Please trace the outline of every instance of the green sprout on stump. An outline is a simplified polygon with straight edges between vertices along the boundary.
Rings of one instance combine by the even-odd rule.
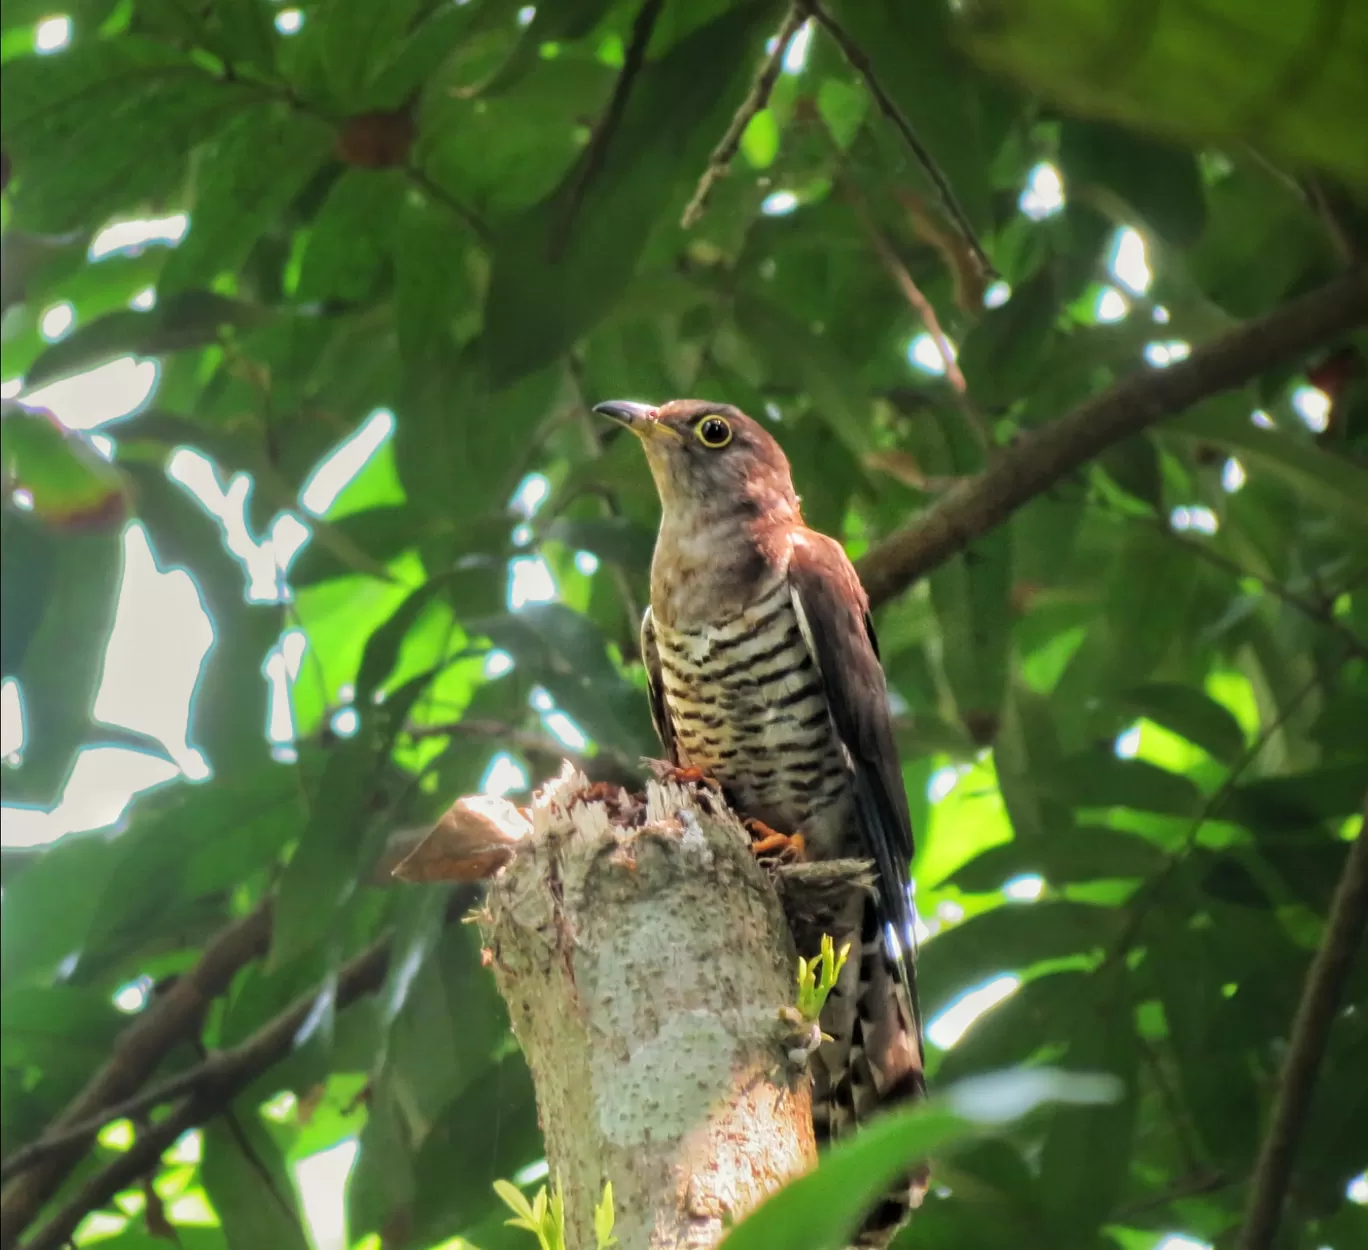
[[[558,1176],[550,1191],[544,1184],[531,1201],[515,1186],[506,1180],[494,1181],[494,1188],[499,1197],[514,1213],[515,1217],[504,1222],[509,1226],[525,1229],[536,1236],[540,1250],[565,1250],[565,1214],[563,1193]],[[612,1250],[619,1242],[612,1232],[615,1221],[612,1185],[610,1180],[605,1185],[602,1197],[594,1212],[594,1225],[597,1250]]]
[[[850,943],[846,943],[839,952],[835,952],[832,937],[823,934],[819,956],[811,960],[799,958],[797,971],[798,995],[796,1007],[805,1022],[816,1022],[820,1017],[820,1013],[846,962],[851,948]]]

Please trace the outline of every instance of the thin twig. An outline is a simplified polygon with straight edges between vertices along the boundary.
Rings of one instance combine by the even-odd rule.
[[[551,243],[550,256],[554,261],[564,249],[589,187],[601,170],[611,141],[619,126],[638,75],[645,62],[646,52],[665,0],[644,0],[634,22],[630,41],[624,56],[624,61],[606,110],[594,129]]]
[[[131,1023],[117,1038],[109,1059],[47,1129],[48,1134],[63,1133],[76,1124],[88,1124],[106,1107],[131,1097],[153,1073],[173,1047],[195,1032],[208,1004],[225,990],[239,970],[266,951],[271,934],[271,909],[266,905],[229,925],[207,944],[197,963]],[[0,1199],[0,1245],[8,1250],[80,1160],[93,1136],[93,1130],[68,1142],[6,1185]]]
[[[1195,1175],[1199,1170],[1198,1150],[1197,1145],[1198,1135],[1164,1068],[1164,1060],[1153,1044],[1142,1042],[1141,1054],[1149,1070],[1162,1107],[1170,1122],[1184,1170],[1189,1175]]]
[[[1254,1168],[1243,1227],[1236,1245],[1238,1250],[1268,1250],[1275,1240],[1292,1171],[1296,1148],[1303,1129],[1335,1015],[1368,922],[1368,798],[1366,794],[1360,831],[1350,848],[1332,901],[1323,939],[1309,970],[1292,1025],[1288,1052],[1282,1068],[1267,1129]]]
[[[492,240],[492,232],[479,216],[434,180],[419,166],[410,163],[404,167],[405,176],[429,197],[444,206],[462,221],[482,243],[488,245]]]
[[[953,222],[980,266],[985,283],[997,277],[996,272],[978,240],[972,225],[956,198],[948,180],[904,114],[877,77],[869,57],[847,31],[816,0],[803,0],[803,6],[832,37],[853,69],[861,76],[880,109],[893,124],[936,190],[946,214]]]
[[[989,532],[1018,509],[1109,447],[1213,395],[1239,386],[1368,322],[1368,269],[1361,267],[1195,348],[1189,357],[1164,369],[1142,369],[1082,403],[1056,421],[1022,435],[983,472],[948,491],[912,523],[890,534],[859,561],[858,571],[874,605],[882,604]]]
[[[787,12],[773,48],[762,65],[745,100],[735,114],[723,136],[714,149],[692,197],[681,218],[681,228],[691,229],[701,217],[715,183],[727,174],[746,129],[757,114],[765,108],[782,68],[789,45],[807,17],[801,3],[793,3]]]
[[[1207,1175],[1194,1175],[1181,1180],[1157,1195],[1117,1212],[1115,1219],[1118,1224],[1127,1224],[1137,1217],[1185,1198],[1200,1196],[1220,1191],[1233,1183],[1230,1177],[1220,1172],[1214,1172]]]
[[[986,424],[968,396],[967,384],[951,344],[940,323],[934,307],[921,290],[878,226],[863,199],[852,190],[848,197],[881,262],[892,278],[909,304],[921,319],[936,348],[942,362],[946,378],[954,391],[957,404],[978,443],[985,449],[992,447],[992,438]]]

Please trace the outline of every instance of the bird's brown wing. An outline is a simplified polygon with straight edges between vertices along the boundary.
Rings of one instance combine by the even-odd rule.
[[[875,863],[886,951],[897,968],[915,1023],[920,1048],[920,1023],[915,992],[915,940],[910,880],[913,837],[884,677],[866,595],[855,571],[838,542],[806,529],[794,536],[789,565],[789,583],[800,627],[819,674],[833,723],[850,759],[863,854]]]
[[[655,637],[652,612],[648,605],[643,615],[640,632],[640,647],[646,674],[651,717],[655,728],[669,762],[677,767],[681,764],[673,726],[665,699],[662,681],[661,663]]]

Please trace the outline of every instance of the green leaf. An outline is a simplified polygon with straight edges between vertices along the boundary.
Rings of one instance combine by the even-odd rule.
[[[454,1230],[468,1232],[497,1211],[493,1182],[516,1173],[543,1155],[544,1145],[538,1125],[534,1089],[521,1053],[514,1052],[485,1070],[438,1116],[415,1159],[416,1196],[413,1208],[416,1236],[430,1243]],[[500,1132],[492,1140],[470,1131],[472,1125],[498,1123]]]
[[[400,352],[410,366],[425,359],[430,351],[450,350],[457,325],[466,330],[463,339],[478,326],[479,294],[471,273],[470,237],[451,222],[450,214],[423,200],[406,196],[398,217],[395,250],[395,314]]]
[[[1059,305],[1058,286],[1052,269],[1046,266],[1015,289],[1007,303],[987,311],[963,339],[958,359],[972,399],[984,409],[1010,404],[1027,393],[1044,366],[1055,332],[1054,321]]]
[[[1203,807],[1203,794],[1191,780],[1143,760],[1118,758],[1110,749],[1098,748],[1069,756],[1037,779],[1042,790],[1080,808],[1126,807],[1139,811],[1191,819],[1196,817]]]
[[[21,768],[5,770],[4,799],[46,806],[55,804],[78,750],[95,736],[91,713],[106,644],[111,630],[123,565],[122,545],[118,534],[74,533],[26,544],[28,556],[49,562],[42,575],[48,586],[40,622],[30,636],[17,672],[24,698],[25,740]],[[6,565],[5,595],[28,593],[23,573]],[[6,517],[5,526],[10,535],[19,536],[32,522],[17,517]],[[6,542],[8,560],[14,539]]]
[[[83,324],[39,355],[24,379],[29,386],[37,386],[53,378],[71,375],[128,354],[156,356],[215,343],[225,328],[250,329],[263,324],[270,317],[268,310],[206,291],[185,291],[166,298],[150,311],[119,310]]]
[[[1336,262],[1329,239],[1314,208],[1294,185],[1290,185],[1275,171],[1253,162],[1238,165],[1207,187],[1208,221],[1202,238],[1187,256],[1191,274],[1199,289],[1233,317],[1246,318],[1265,313],[1294,290],[1308,272],[1332,272]],[[1261,257],[1258,265],[1248,263],[1251,256]]]
[[[766,107],[755,114],[744,130],[741,139],[741,151],[753,169],[767,169],[774,161],[779,149],[779,131],[772,111]]]
[[[830,1151],[818,1169],[786,1184],[724,1237],[719,1250],[843,1250],[863,1215],[908,1165],[975,1135],[975,1126],[942,1106],[922,1106],[911,1112],[902,1112],[875,1122],[854,1138]]]
[[[1364,795],[1368,788],[1368,765],[1361,758],[1284,776],[1264,778],[1239,784],[1231,791],[1213,814],[1222,819],[1238,821],[1257,833],[1275,834],[1308,830],[1319,833],[1325,820],[1350,816],[1361,810]]]
[[[969,1077],[1030,1063],[1044,1055],[1055,1056],[1079,1027],[1079,1017],[1090,1010],[1093,974],[1079,971],[1060,971],[1032,977],[1001,1002],[978,1016],[931,1072],[935,1086]]]
[[[942,645],[941,664],[956,701],[959,717],[977,744],[989,743],[996,735],[1007,683],[1011,625],[1008,601],[1011,576],[1011,533],[1005,526],[979,540],[963,555],[953,559],[931,573],[928,580],[940,630]]]
[[[99,991],[59,984],[6,987],[0,995],[5,1063],[11,1066],[41,1068],[52,1078],[55,1069],[72,1069],[78,1086],[83,1070],[99,1066],[122,1027],[125,1019]]]
[[[1115,196],[1111,215],[1123,219],[1134,214],[1168,244],[1178,247],[1188,247],[1200,237],[1205,223],[1205,205],[1202,183],[1195,154],[1182,148],[1134,134],[1116,125],[1067,118],[1061,125],[1059,166],[1072,195],[1076,188]]]
[[[653,741],[640,692],[628,684],[612,663],[601,635],[586,618],[559,604],[532,605],[517,613],[468,621],[465,626],[471,635],[487,635],[496,646],[508,652],[527,673],[550,693],[559,708],[569,714],[595,742],[627,751],[648,752]]]
[[[261,1122],[253,1105],[242,1099],[230,1118],[220,1116],[204,1127],[201,1172],[205,1188],[218,1216],[230,1250],[259,1250],[266,1245],[281,1250],[308,1250],[309,1240],[304,1231],[293,1190],[278,1147]]]
[[[645,574],[649,570],[655,543],[655,534],[629,517],[571,518],[562,516],[555,519],[547,528],[545,537],[562,543],[571,548],[587,550],[604,560],[617,564],[633,574]]]
[[[400,173],[348,168],[334,183],[313,222],[295,293],[296,299],[306,302],[333,298],[345,301],[364,301],[376,286],[391,250],[395,225],[405,193],[405,184]]]
[[[1074,747],[1116,731],[1115,710],[1121,692],[1142,683],[1189,644],[1189,618],[1199,586],[1199,568],[1195,560],[1156,525],[1132,523],[1113,548],[1110,570],[1096,572],[1104,587],[1103,614],[1090,623],[1085,636],[1070,660],[1051,697],[1065,743]]]
[[[1147,927],[1144,973],[1163,1006],[1169,1044],[1175,1057],[1176,1081],[1203,1145],[1216,1164],[1237,1168],[1249,1167],[1258,1139],[1259,1120],[1254,1058],[1249,1052],[1250,1033],[1247,1021],[1242,1020],[1243,1008],[1222,991],[1222,974],[1205,935],[1194,931],[1181,915],[1169,913]]]
[[[55,915],[94,915],[119,852],[112,842],[90,836],[65,839],[44,850],[35,863],[25,869],[20,881],[6,882],[5,906],[0,913],[0,970],[6,990],[29,984],[50,987],[55,983],[57,965],[71,954],[79,941],[66,926],[51,923]]]
[[[449,594],[462,579],[457,575],[444,575],[430,579],[407,596],[387,621],[372,633],[367,641],[357,674],[355,702],[362,707],[368,706],[388,675],[394,670],[403,641],[428,606],[440,594]]]
[[[261,671],[271,647],[278,642],[282,626],[281,605],[247,602],[244,569],[226,547],[222,527],[181,485],[170,480],[160,467],[121,457],[119,461],[134,480],[139,517],[145,524],[154,556],[162,569],[184,568],[190,573],[214,631],[214,643],[202,666],[191,701],[188,741],[205,754],[217,774],[234,778],[253,771],[270,757],[264,731],[267,721],[267,687]]]
[[[1162,476],[1157,449],[1151,439],[1143,435],[1123,440],[1109,448],[1098,458],[1097,463],[1119,487],[1157,511],[1162,508],[1163,492]]]
[[[1353,5],[1326,27],[1317,7],[1252,7],[1237,0],[1221,0],[1200,12],[1184,7],[1156,11],[1142,38],[1125,26],[1123,13],[1073,0],[1053,0],[1025,7],[998,2],[974,6],[963,23],[972,51],[982,65],[1008,74],[1074,113],[1125,123],[1197,146],[1251,146],[1292,167],[1325,169],[1360,187],[1368,185],[1368,160],[1355,121],[1368,110],[1368,87],[1359,71],[1361,51],[1368,41],[1368,15]],[[1318,50],[1314,60],[1307,60],[1306,48]]]
[[[370,866],[361,860],[376,806],[374,802],[384,762],[406,717],[434,674],[429,670],[394,690],[377,708],[369,698],[356,704],[361,723],[356,736],[333,746],[312,798],[309,817],[281,883],[272,939],[272,966],[281,967],[308,951],[335,930],[347,904],[351,903],[361,872]],[[388,639],[379,648],[388,652]],[[380,680],[371,673],[367,680]]]
[[[924,942],[918,960],[918,976],[923,1014],[930,1019],[955,997],[995,974],[1025,970],[1043,961],[1087,954],[1110,945],[1120,933],[1125,915],[1115,909],[1066,900],[1044,900],[1034,904],[1005,904],[966,920]]]
[[[40,410],[10,409],[8,404],[0,426],[5,478],[31,493],[33,513],[39,520],[60,530],[102,531],[116,527],[123,521],[127,506],[122,475],[79,434],[67,431],[51,414]]]
[[[858,454],[870,450],[870,434],[856,402],[845,387],[848,364],[836,344],[800,320],[792,309],[746,291],[736,299],[734,314],[738,326],[771,374],[810,399],[814,412],[845,444],[847,449]],[[803,436],[797,431],[788,441],[798,442]]]
[[[1115,1097],[1112,1085],[1097,1078],[1040,1069],[999,1074],[955,1086],[937,1100],[879,1118],[853,1137],[830,1150],[817,1169],[786,1184],[724,1237],[719,1250],[843,1250],[862,1217],[900,1174],[912,1164],[972,1141],[983,1133],[985,1123],[1010,1123],[1053,1101],[1093,1103]]]
[[[510,55],[483,86],[481,95],[487,98],[500,95],[520,83],[542,61],[542,49],[549,43],[579,39],[591,33],[611,7],[609,0],[565,0],[559,4],[538,6]]]
[[[1077,827],[1052,830],[1043,838],[1014,841],[987,849],[942,882],[969,892],[995,892],[1015,876],[1040,874],[1052,887],[1100,879],[1147,877],[1166,862],[1162,850],[1144,838],[1102,825],[1084,824]]]
[[[349,546],[353,545],[372,561],[385,567],[420,541],[421,536],[414,510],[406,505],[365,508],[330,523],[331,527]],[[290,582],[295,589],[302,589],[330,579],[356,574],[362,571],[336,551],[316,542],[310,544],[290,568]]]
[[[423,369],[410,369],[399,404],[405,419],[398,424],[394,445],[395,463],[409,503],[448,536],[504,510],[521,474],[517,469],[518,457],[544,419],[561,380],[557,369],[528,375],[502,390],[491,389],[479,361],[468,351],[461,356],[439,351],[436,341]],[[426,549],[424,558],[438,568],[456,560],[456,549],[449,538],[445,546]]]
[[[1303,435],[1289,429],[1256,427],[1251,420],[1252,405],[1240,395],[1208,402],[1172,421],[1167,428],[1170,432],[1213,443],[1239,453],[1250,471],[1271,474],[1286,483],[1314,507],[1330,511],[1360,530],[1368,527],[1368,492],[1364,492],[1363,469],[1352,460],[1316,445],[1307,434]]]
[[[500,1179],[493,1182],[493,1187],[500,1198],[511,1210],[525,1222],[523,1226],[535,1231],[536,1225],[533,1210],[522,1191],[508,1181]]]
[[[421,0],[403,0],[377,5],[364,0],[328,0],[321,10],[309,16],[307,35],[320,41],[329,84],[333,97],[345,107],[359,112],[358,104],[367,99],[367,88],[378,70],[425,7]]]
[[[1111,1073],[1125,1094],[1109,1105],[1060,1109],[1054,1114],[1041,1154],[1041,1199],[1064,1245],[1110,1221],[1127,1184],[1138,1109],[1137,1072],[1140,1050],[1133,1022],[1133,1009],[1120,974],[1114,973],[1093,986],[1095,1009],[1084,1031],[1070,1040],[1065,1061],[1072,1068]]]
[[[1177,683],[1148,683],[1127,691],[1120,698],[1127,709],[1176,733],[1208,752],[1212,757],[1228,764],[1234,763],[1243,755],[1245,748],[1244,734],[1238,722],[1228,709],[1203,691]]]
[[[219,273],[240,270],[257,238],[282,216],[293,198],[326,159],[334,140],[331,128],[320,119],[274,104],[258,104],[234,120],[205,159],[199,175],[190,231],[168,261],[159,286],[164,295],[210,283]]]
[[[126,35],[116,39],[82,40],[61,55],[7,59],[0,89],[0,111],[4,115],[5,153],[21,176],[11,191],[17,218],[40,231],[61,231],[80,225],[97,226],[121,209],[169,195],[180,182],[188,152],[224,120],[248,105],[250,98],[242,87],[221,81],[190,58],[165,43]]]
[[[612,1182],[610,1180],[605,1183],[601,1198],[594,1211],[594,1224],[596,1243],[596,1250],[609,1250],[618,1244],[618,1240],[613,1234],[615,1222],[615,1213]]]
[[[277,37],[273,22],[274,7],[265,0],[227,0],[214,6],[213,15],[217,20],[219,29],[219,42],[235,67],[252,66],[270,76],[274,68]]]
[[[868,111],[869,99],[865,91],[856,86],[835,78],[827,78],[822,81],[817,96],[818,109],[836,144],[843,150],[849,147],[862,126]]]
[[[654,222],[699,168],[740,99],[744,85],[737,71],[754,57],[778,6],[764,0],[739,4],[676,44],[635,86],[599,168],[589,169],[583,157],[553,193],[497,231],[485,317],[485,347],[493,380],[504,383],[545,365],[599,321],[628,282]],[[697,72],[700,64],[710,67],[707,76]]]

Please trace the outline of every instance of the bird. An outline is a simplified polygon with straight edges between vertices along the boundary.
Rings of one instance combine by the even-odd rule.
[[[730,404],[678,398],[660,405],[610,400],[593,408],[640,439],[662,510],[640,639],[652,717],[670,766],[716,784],[749,830],[756,855],[789,860],[863,860],[872,863],[873,890],[853,891],[833,914],[821,917],[837,947],[848,941],[853,951],[822,1011],[819,1028],[826,1037],[811,1058],[814,1129],[819,1146],[849,1135],[878,1111],[925,1095],[923,1035],[915,981],[915,910],[910,879],[913,838],[883,670],[866,592],[840,542],[805,526],[787,458],[778,442],[762,425]],[[869,1212],[855,1242],[864,1248],[885,1246],[926,1191],[926,1169],[918,1168]],[[797,945],[814,940],[789,918]]]

